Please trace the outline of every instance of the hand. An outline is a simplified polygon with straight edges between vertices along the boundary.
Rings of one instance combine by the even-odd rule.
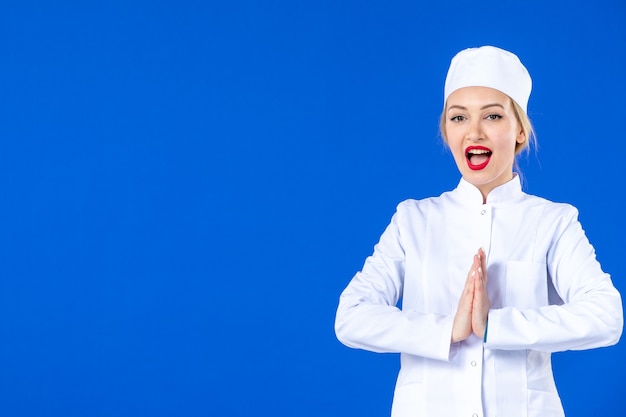
[[[490,302],[487,290],[487,281],[485,253],[481,247],[478,253],[480,264],[475,276],[474,287],[474,295],[472,313],[472,330],[474,334],[482,339],[485,333],[487,324],[487,320],[490,307]]]
[[[482,247],[474,257],[473,263],[468,274],[465,285],[460,298],[458,307],[455,315],[451,340],[454,343],[467,339],[473,333],[479,337],[483,339],[486,328],[487,318],[490,306],[486,284],[487,280],[486,271],[486,258]]]

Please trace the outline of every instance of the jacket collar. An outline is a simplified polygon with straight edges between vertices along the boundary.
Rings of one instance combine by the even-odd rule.
[[[487,197],[487,204],[501,204],[518,200],[523,196],[520,179],[518,175],[514,172],[514,177],[510,181],[495,188],[491,191]],[[479,189],[464,179],[462,177],[455,191],[459,198],[471,204],[483,205],[483,200],[482,195]]]

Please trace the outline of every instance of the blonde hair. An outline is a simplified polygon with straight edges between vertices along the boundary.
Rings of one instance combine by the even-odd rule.
[[[524,143],[516,143],[515,150],[515,154],[516,156],[523,152],[528,153],[531,145],[536,148],[537,143],[534,129],[530,120],[526,113],[514,100],[509,98],[513,106],[514,113],[525,137]],[[441,136],[447,145],[447,138],[445,129],[446,117],[446,103],[440,117],[439,127]],[[517,158],[514,165],[517,169]]]

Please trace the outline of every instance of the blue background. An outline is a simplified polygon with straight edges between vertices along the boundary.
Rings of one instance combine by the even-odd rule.
[[[626,6],[623,1],[537,1],[463,2],[282,0],[250,1],[25,1],[0,4],[0,416],[385,416],[389,411],[399,357],[347,349],[336,340],[332,326],[339,293],[365,261],[401,199],[434,196],[455,186],[460,175],[437,133],[444,78],[450,58],[461,49],[490,43],[517,53],[535,80],[528,111],[538,133],[539,151],[521,160],[527,192],[574,204],[604,268],[625,295],[623,183],[626,46]],[[554,354],[555,375],[568,417],[624,415],[625,344],[611,348]]]

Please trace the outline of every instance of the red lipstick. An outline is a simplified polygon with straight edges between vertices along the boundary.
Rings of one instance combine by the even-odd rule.
[[[465,149],[465,154],[467,163],[469,168],[473,170],[480,170],[486,167],[489,163],[492,152],[489,148],[482,146],[470,146]]]

